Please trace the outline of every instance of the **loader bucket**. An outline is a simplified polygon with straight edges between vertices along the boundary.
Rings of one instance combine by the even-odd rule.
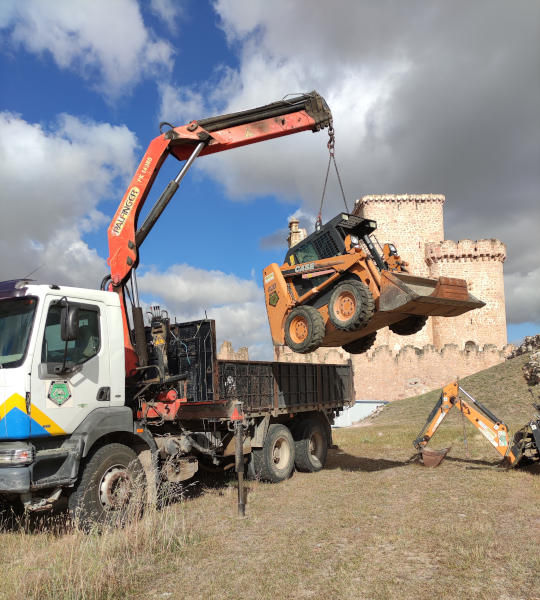
[[[445,458],[451,447],[450,447],[439,450],[433,450],[426,448],[422,448],[421,453],[424,466],[432,468],[437,467],[443,460]]]
[[[443,277],[436,279],[425,278],[397,272],[381,271],[381,292],[379,306],[379,312],[396,312],[411,315],[442,316],[449,317],[457,316],[477,308],[480,308],[486,304],[468,292],[466,281],[462,279]]]

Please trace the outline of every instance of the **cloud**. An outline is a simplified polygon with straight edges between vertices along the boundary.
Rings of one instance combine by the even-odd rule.
[[[177,20],[184,15],[184,7],[180,5],[178,1],[172,0],[150,0],[150,10],[164,22],[171,31],[175,30]]]
[[[540,267],[538,267],[527,273],[514,273],[505,277],[505,292],[507,308],[507,317],[509,323],[518,323],[527,322],[540,323],[540,303],[538,299],[538,293],[531,295],[531,291],[540,290]]]
[[[138,277],[139,290],[147,301],[165,306],[171,315],[180,321],[189,321],[208,317],[216,320],[217,326],[218,348],[225,339],[231,341],[234,347],[249,346],[251,358],[266,359],[270,360],[272,356],[270,335],[265,306],[263,290],[252,280],[248,280],[220,271],[199,269],[183,263],[172,266],[164,272],[151,269]]]
[[[488,0],[445,2],[383,0],[377,3],[349,0],[338,3],[288,2],[217,0],[214,6],[231,47],[239,51],[239,68],[213,84],[213,97],[200,112],[205,114],[250,108],[279,99],[288,93],[318,89],[332,109],[336,134],[336,155],[349,204],[366,193],[443,193],[448,197],[445,211],[446,237],[450,239],[500,237],[509,247],[505,271],[509,276],[532,273],[538,263],[531,241],[537,239],[537,225],[540,220],[540,111],[540,4],[523,0]],[[268,195],[300,205],[306,212],[317,213],[327,164],[326,133],[305,133],[204,158],[197,164],[206,174],[220,182],[232,199]],[[334,175],[327,191],[323,217],[330,217],[344,207]],[[522,278],[529,286],[520,297],[530,313],[534,312],[535,292],[528,277]],[[190,100],[193,92],[201,94],[199,101],[208,98],[205,92],[183,88],[179,100]],[[508,315],[522,314],[512,293],[508,299]]]
[[[40,266],[34,277],[41,281],[97,287],[107,268],[104,260],[81,237],[87,232],[105,229],[109,219],[97,208],[100,202],[116,191],[118,182],[125,181],[134,169],[136,142],[134,134],[126,127],[81,120],[70,115],[60,115],[56,121],[48,125],[33,124],[12,113],[2,112],[0,116],[0,177],[2,184],[0,203],[2,218],[0,245],[2,256],[0,279],[23,277]]]
[[[88,81],[107,98],[111,100],[131,91],[132,87],[142,79],[156,76],[160,71],[168,72],[172,67],[173,50],[169,43],[157,37],[145,26],[137,3],[133,0],[80,0],[76,2],[69,0],[55,0],[51,3],[40,0],[28,0],[21,2],[14,0],[3,0],[0,12],[0,31],[4,29],[4,37],[15,47],[22,46],[29,52],[39,55],[50,54],[59,68],[72,70]],[[165,10],[169,2],[153,2]]]

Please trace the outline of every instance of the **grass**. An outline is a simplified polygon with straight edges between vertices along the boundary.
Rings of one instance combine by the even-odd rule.
[[[494,449],[468,424],[469,457],[463,446],[462,422],[457,415],[449,415],[429,445],[434,448],[453,445],[449,455],[437,469],[429,469],[408,461],[414,451],[412,443],[439,394],[435,393],[392,403],[366,425],[336,431],[334,441],[340,448],[329,452],[327,468],[316,474],[297,473],[289,480],[277,485],[250,482],[246,519],[236,517],[236,491],[232,479],[214,487],[203,487],[192,498],[152,512],[124,529],[86,535],[74,530],[61,531],[39,526],[34,532],[18,530],[1,534],[0,557],[3,567],[0,598],[79,599],[155,598],[256,599],[292,598],[369,599],[492,599],[511,600],[540,598],[539,562],[540,548],[540,478],[534,471],[496,469],[499,458]],[[508,423],[512,433],[529,419],[533,411],[521,373],[524,356],[462,380],[461,385]]]

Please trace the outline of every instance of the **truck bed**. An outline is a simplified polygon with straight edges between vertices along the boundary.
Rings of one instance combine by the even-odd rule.
[[[275,416],[279,414],[332,409],[340,410],[344,405],[349,405],[354,402],[352,370],[350,365],[313,364],[248,361],[218,361],[219,397],[222,401],[231,402],[237,400],[242,401],[245,414],[249,416],[257,416],[268,414]]]
[[[224,360],[217,360],[215,329],[214,320],[206,319],[187,323],[175,323],[171,325],[171,334],[176,341],[168,357],[171,374],[185,373],[185,400],[180,409],[180,418],[187,421],[199,419],[218,420],[229,419],[236,401],[241,401],[244,413],[248,416],[278,415],[318,410],[339,412],[343,407],[355,402],[352,369],[351,365],[342,365]]]

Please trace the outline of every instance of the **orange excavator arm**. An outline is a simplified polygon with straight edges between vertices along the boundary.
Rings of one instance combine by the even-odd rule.
[[[451,409],[455,406],[486,438],[502,456],[506,458],[509,464],[514,464],[517,459],[510,447],[508,428],[505,423],[500,420],[488,409],[470,395],[455,381],[445,386],[438,401],[429,416],[422,430],[413,443],[417,450],[422,450],[427,444]],[[460,391],[471,401],[466,403],[459,395]]]
[[[122,306],[127,376],[133,375],[138,365],[144,363],[142,310],[138,315],[133,314],[136,341],[139,333],[138,353],[133,347],[125,304],[124,289],[139,261],[139,248],[177,190],[182,179],[197,157],[304,131],[310,130],[315,132],[329,126],[333,118],[325,100],[315,91],[253,109],[190,122],[186,125],[171,128],[150,143],[123,197],[108,229],[110,275],[103,280],[102,289],[111,288],[119,293]],[[142,225],[138,228],[138,217],[157,175],[165,160],[170,155],[185,162],[175,179],[169,183],[153,207]]]

